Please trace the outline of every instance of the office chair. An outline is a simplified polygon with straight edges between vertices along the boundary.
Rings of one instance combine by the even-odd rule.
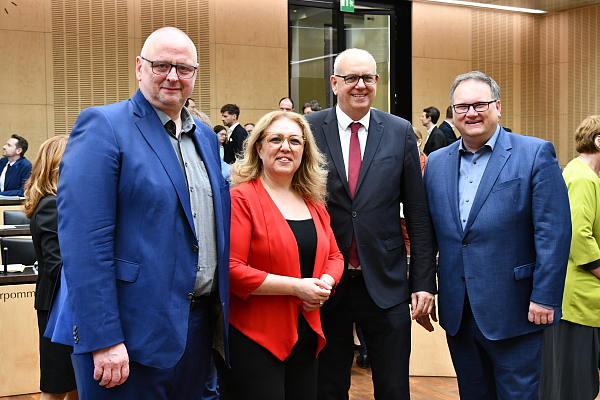
[[[26,216],[21,210],[4,210],[3,212],[4,224],[7,225],[25,225],[23,224],[29,225],[30,221]]]
[[[32,265],[37,261],[32,239],[28,238],[2,237],[0,240],[0,253],[2,256],[2,265],[4,265],[4,255],[5,253],[4,249],[7,248],[7,264],[15,264]]]

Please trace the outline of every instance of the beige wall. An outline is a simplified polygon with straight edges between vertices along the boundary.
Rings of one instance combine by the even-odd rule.
[[[529,14],[482,10],[482,9],[433,4],[414,1],[413,7],[413,124],[426,134],[419,120],[422,109],[432,105],[438,107],[443,115],[449,103],[449,89],[456,75],[473,70],[480,70],[492,76],[500,85],[502,93],[502,124],[521,134],[540,137],[553,142],[557,149],[559,163],[563,166],[576,155],[572,138],[574,130],[586,116],[600,113],[600,101],[598,85],[600,78],[600,62],[598,58],[600,5],[538,16]]]
[[[124,100],[131,96],[137,88],[134,72],[135,59],[146,36],[160,26],[176,26],[188,33],[198,48],[200,66],[193,96],[215,124],[220,124],[220,107],[227,103],[236,103],[241,109],[240,122],[254,122],[266,112],[276,108],[278,100],[288,94],[287,0],[264,0],[253,2],[230,0],[82,0],[75,1],[51,0],[20,0],[16,6],[7,3],[8,14],[0,13],[0,53],[7,64],[0,87],[0,145],[14,132],[27,138],[31,146],[27,157],[33,160],[41,143],[55,134],[68,133],[81,108]]]

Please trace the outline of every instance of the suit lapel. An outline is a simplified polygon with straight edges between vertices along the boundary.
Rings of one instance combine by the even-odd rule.
[[[380,143],[383,133],[383,129],[381,121],[375,112],[375,110],[371,110],[371,113],[367,137],[367,141],[363,157],[358,181],[356,189],[356,194],[358,193],[362,182],[369,168]]]
[[[473,203],[465,229],[465,233],[469,230],[490,193],[501,171],[511,155],[510,151],[511,147],[510,142],[505,132],[501,127],[496,143],[496,147],[493,151],[486,167],[476,194]]]
[[[449,161],[446,165],[448,170],[444,176],[443,180],[447,183],[447,194],[453,219],[457,226],[458,231],[462,233],[462,224],[460,220],[458,193],[458,183],[460,163],[459,164],[460,158],[459,146],[455,145],[450,147],[447,157],[449,157]]]
[[[325,140],[333,166],[337,172],[347,192],[348,196],[350,196],[350,194],[343,156],[341,146],[338,123],[335,111],[335,107],[332,107],[325,119],[323,129]],[[358,184],[356,189],[358,191]],[[360,182],[360,176],[359,178],[359,184]]]
[[[195,230],[191,213],[191,206],[187,189],[187,184],[185,180],[178,160],[167,134],[158,117],[151,106],[139,91],[132,98],[134,106],[134,114],[139,118],[134,122],[142,135],[158,157],[174,187],[185,212],[188,221],[194,232]]]

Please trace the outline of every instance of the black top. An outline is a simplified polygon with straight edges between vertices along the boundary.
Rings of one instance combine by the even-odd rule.
[[[299,254],[301,275],[302,278],[311,278],[313,274],[316,252],[317,240],[315,227],[312,219],[308,219],[306,220],[287,220],[288,223],[296,239]]]
[[[35,309],[40,310],[49,310],[54,289],[55,284],[58,279],[62,263],[57,232],[57,225],[58,215],[56,201],[56,196],[48,195],[40,200],[32,216],[30,224],[32,238],[38,263],[38,277],[36,286]]]

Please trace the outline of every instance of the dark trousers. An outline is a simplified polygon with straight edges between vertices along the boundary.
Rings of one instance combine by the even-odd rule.
[[[317,388],[317,372],[318,362],[315,356],[317,347],[317,335],[310,327],[302,315],[299,316],[298,340],[291,353],[284,361],[277,359],[272,353],[249,338],[234,327],[230,326],[229,344],[230,348],[230,361],[231,369],[226,369],[222,359],[215,359],[218,370],[219,384],[222,400],[315,400]]]
[[[118,399],[122,400],[141,399],[165,400],[200,399],[205,386],[207,373],[210,363],[210,352],[212,340],[212,315],[209,304],[204,307],[190,311],[187,340],[184,352],[178,363],[174,367],[162,369],[146,366],[130,360],[130,374],[127,380],[121,385],[108,389],[100,385],[93,378],[94,367],[92,353],[72,355],[80,400],[103,400]],[[165,336],[170,333],[164,332]]]
[[[374,398],[378,400],[409,400],[409,360],[411,341],[411,322],[408,301],[388,309],[382,309],[375,304],[368,292],[362,276],[348,277],[344,290],[337,304],[330,309],[321,309],[322,326],[327,342],[319,357],[318,400],[347,400],[351,381],[351,371],[354,353],[353,325],[355,321],[361,328],[368,351],[369,362],[372,369],[372,376],[374,387]]]
[[[460,328],[455,336],[446,335],[452,359],[457,376],[460,396],[461,400],[538,400],[538,390],[540,379],[542,357],[543,331],[535,332],[503,340],[490,340],[484,337],[477,325],[471,310],[468,300],[465,305]]]

